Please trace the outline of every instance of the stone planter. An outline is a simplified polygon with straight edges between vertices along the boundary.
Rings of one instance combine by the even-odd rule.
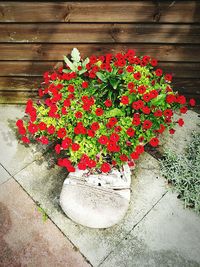
[[[108,174],[101,174],[87,175],[87,171],[82,171],[78,170],[74,173],[70,173],[68,177],[64,181],[60,197],[60,204],[65,214],[75,222],[84,226],[95,228],[105,228],[110,227],[118,223],[125,215],[129,206],[130,197],[131,172],[128,165],[124,165],[121,171],[113,170]]]

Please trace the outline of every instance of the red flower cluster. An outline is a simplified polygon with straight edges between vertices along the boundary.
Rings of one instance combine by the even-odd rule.
[[[148,143],[155,148],[159,145],[159,136],[168,128],[171,135],[175,133],[175,124],[183,128],[184,122],[182,117],[175,121],[173,117],[174,111],[178,109],[181,115],[187,112],[187,102],[185,97],[173,91],[171,86],[172,74],[163,74],[163,70],[157,67],[157,60],[146,55],[137,58],[134,50],[129,50],[125,53],[109,54],[98,56],[92,55],[85,61],[81,59],[76,64],[60,68],[52,73],[44,72],[44,81],[38,91],[41,101],[35,103],[31,100],[27,101],[25,111],[29,118],[15,122],[23,143],[29,143],[32,138],[45,145],[55,141],[55,153],[59,155],[58,165],[64,167],[70,172],[75,171],[75,165],[81,170],[97,168],[103,172],[109,172],[112,166],[120,166],[127,162],[130,166],[134,166],[135,162],[144,151],[144,145]],[[190,99],[189,103],[191,107],[195,106],[195,99]]]

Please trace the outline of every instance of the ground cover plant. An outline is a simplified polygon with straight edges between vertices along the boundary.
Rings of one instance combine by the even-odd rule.
[[[114,167],[119,167],[127,162],[130,166],[134,166],[135,162],[144,151],[144,146],[147,142],[154,147],[159,146],[159,136],[165,129],[169,129],[170,133],[175,134],[174,125],[178,124],[181,128],[184,123],[182,118],[175,120],[173,116],[175,110],[180,114],[187,113],[186,98],[172,90],[172,74],[165,74],[157,65],[157,60],[146,55],[137,57],[134,50],[129,50],[125,53],[109,54],[98,56],[93,55],[86,59],[82,59],[78,50],[73,48],[70,58],[64,57],[65,65],[56,71],[44,73],[44,81],[38,91],[41,98],[38,102],[28,99],[25,111],[28,117],[22,120],[18,120],[16,124],[21,135],[22,142],[29,143],[34,140],[46,145],[50,142],[55,142],[54,151],[59,156],[58,165],[64,167],[70,172],[74,172],[76,166],[81,170],[108,172]],[[192,99],[188,102],[192,107],[196,100]]]
[[[188,146],[184,154],[176,155],[174,152],[170,151],[165,152],[164,159],[160,160],[161,170],[163,174],[166,178],[171,185],[172,183],[172,189],[178,193],[178,197],[182,199],[184,202],[185,207],[190,207],[194,209],[198,213],[200,213],[200,133],[194,132],[191,143]]]

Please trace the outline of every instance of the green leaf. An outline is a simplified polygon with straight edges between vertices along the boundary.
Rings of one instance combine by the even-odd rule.
[[[69,67],[72,71],[75,71],[76,69],[72,62],[65,56],[64,55],[64,60],[65,62]]]
[[[96,72],[96,76],[101,80],[104,82],[108,81],[107,80],[105,76],[100,72]]]
[[[105,115],[107,118],[114,117],[121,117],[125,115],[123,111],[117,108],[114,108],[114,109],[107,111]]]
[[[71,59],[75,62],[80,62],[80,58],[81,59],[79,50],[77,48],[73,48],[72,52],[71,53]]]
[[[113,78],[110,78],[109,81],[113,88],[116,89],[120,81]]]
[[[155,98],[151,100],[151,103],[156,106],[158,106],[163,102],[164,102],[166,95],[167,94],[161,94],[159,95]]]

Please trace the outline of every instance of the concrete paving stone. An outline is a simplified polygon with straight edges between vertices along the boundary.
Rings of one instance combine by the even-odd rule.
[[[184,120],[185,124],[181,127],[177,125],[174,128],[176,131],[174,135],[169,134],[168,130],[161,136],[160,140],[161,145],[158,149],[162,152],[169,149],[173,151],[178,154],[183,153],[187,145],[188,145],[192,138],[192,133],[193,131],[200,132],[200,115],[197,113],[193,111],[189,110],[187,114],[183,114],[181,117]],[[181,116],[177,116],[176,115],[177,119]]]
[[[49,219],[45,222],[42,221],[41,213],[39,213],[35,204],[22,188],[17,183],[13,178],[0,186],[0,267],[15,267],[19,266],[21,267],[25,266],[32,267],[67,267],[65,266],[74,267],[83,267],[90,266],[83,257],[72,245],[53,223]]]
[[[145,266],[158,267],[200,267],[200,217],[192,211],[188,209],[184,209],[181,201],[177,199],[176,195],[168,192],[156,206],[151,211],[129,234],[115,249],[100,266],[103,267],[141,267]]]
[[[62,211],[59,205],[59,195],[61,191],[63,182],[66,177],[66,172],[58,167],[47,169],[47,163],[45,159],[43,163],[34,162],[18,173],[15,177],[25,190],[32,196],[34,200],[41,204],[42,207],[54,222],[62,231],[83,254],[91,262],[93,266],[98,266],[101,262],[117,245],[132,228],[136,224],[137,224],[161,197],[165,194],[166,190],[164,179],[160,177],[158,162],[148,154],[145,153],[138,162],[138,168],[134,172],[132,179],[132,189],[130,206],[126,215],[120,223],[110,228],[104,229],[93,229],[81,226],[70,220]]]
[[[10,179],[11,176],[10,175],[0,164],[0,185],[5,182],[9,179]]]
[[[40,155],[43,150],[42,146],[32,145],[28,147],[24,145],[20,144],[16,137],[16,129],[15,124],[17,119],[19,119],[23,117],[25,113],[24,112],[25,107],[18,105],[0,105],[0,145],[1,149],[0,158],[0,162],[12,175],[15,174]]]

